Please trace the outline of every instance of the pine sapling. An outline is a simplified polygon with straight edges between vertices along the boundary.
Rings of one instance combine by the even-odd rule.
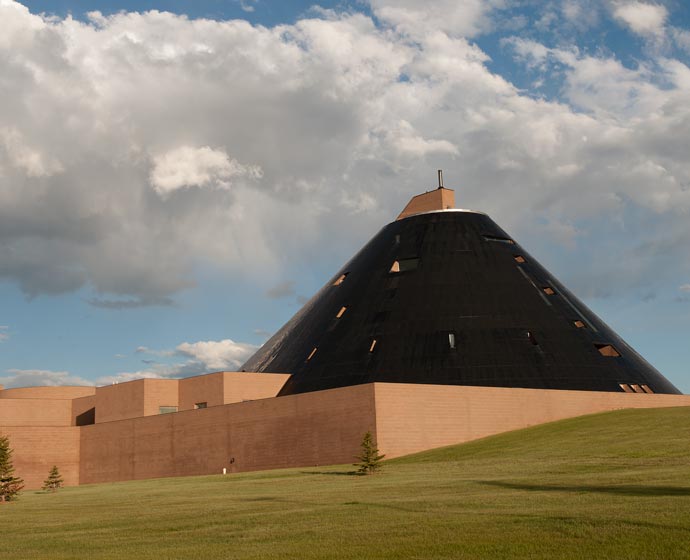
[[[381,455],[373,439],[371,432],[367,431],[364,435],[361,444],[362,451],[360,456],[356,457],[359,461],[353,465],[358,467],[358,474],[373,474],[379,471],[382,466],[381,462],[385,455]]]
[[[62,487],[64,481],[63,480],[56,465],[54,465],[50,471],[48,478],[44,482],[42,489],[46,491],[49,490],[54,493],[60,488]]]
[[[23,489],[23,479],[14,476],[14,469],[12,461],[12,449],[10,448],[9,439],[5,436],[0,436],[0,503],[17,500],[20,491]]]

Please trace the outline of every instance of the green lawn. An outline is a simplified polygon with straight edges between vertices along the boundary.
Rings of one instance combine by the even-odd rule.
[[[234,558],[344,558],[353,559],[396,558],[622,558],[690,558],[690,408],[618,411],[553,423],[387,462],[381,475],[353,477],[350,465],[228,475],[95,485],[65,489],[56,494],[24,492],[19,502],[0,507],[0,559],[68,558]]]

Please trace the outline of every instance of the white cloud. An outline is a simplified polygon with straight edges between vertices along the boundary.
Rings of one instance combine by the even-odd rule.
[[[135,353],[152,355],[160,357],[169,357],[175,355],[175,350],[157,350],[149,348],[145,346],[140,346],[135,349]]]
[[[379,18],[413,36],[418,36],[432,30],[438,30],[458,36],[470,37],[491,29],[492,25],[491,15],[494,10],[502,7],[507,3],[501,0],[464,0],[460,2],[452,0],[432,0],[422,3],[412,0],[369,0],[372,9]]]
[[[7,388],[18,387],[45,386],[58,386],[67,385],[90,386],[95,383],[65,371],[40,370],[28,369],[9,369],[5,371],[10,375],[4,376],[0,376],[0,383]]]
[[[9,327],[7,326],[0,325],[0,342],[3,342],[9,339]]]
[[[534,223],[548,224],[549,237],[540,243],[575,247],[589,235],[607,232],[587,248],[615,275],[617,266],[609,256],[653,240],[662,244],[674,263],[690,262],[690,250],[683,236],[690,211],[690,166],[685,148],[690,137],[690,70],[682,60],[656,57],[631,70],[612,57],[586,55],[575,49],[556,49],[522,39],[512,42],[520,61],[563,79],[561,102],[533,99],[488,68],[489,56],[466,38],[494,28],[506,2],[394,2],[375,0],[371,5],[382,26],[363,14],[326,13],[270,29],[240,21],[217,22],[157,12],[92,15],[90,22],[36,16],[15,2],[0,1],[0,70],[6,89],[0,111],[4,135],[0,143],[0,278],[18,283],[27,295],[93,289],[92,304],[108,310],[174,304],[175,294],[195,286],[195,271],[205,265],[267,279],[287,277],[286,263],[311,263],[315,254],[333,253],[334,239],[343,247],[356,247],[399,211],[411,196],[433,185],[435,169],[443,168],[448,186],[458,185],[458,204],[484,210],[517,236],[534,231]],[[615,4],[641,34],[669,25],[662,9],[647,27],[632,14],[638,3]],[[664,228],[636,230],[627,223],[631,214],[643,221],[663,220]],[[562,7],[573,18],[592,3],[572,0]],[[655,252],[635,260],[642,270],[654,268]],[[638,273],[635,281],[654,281],[654,273]],[[665,274],[680,273],[678,264],[665,267]]]
[[[430,154],[441,154],[458,155],[458,148],[446,140],[430,139],[426,139],[417,134],[409,122],[403,120],[398,123],[396,128],[390,131],[386,131],[387,139],[393,147],[400,151],[403,157],[424,157]]]
[[[677,47],[686,52],[686,53],[690,53],[690,30],[674,27],[670,29],[670,34]]]
[[[9,164],[22,171],[29,177],[43,177],[52,175],[63,170],[62,164],[54,158],[43,154],[37,150],[27,145],[21,133],[15,128],[5,127],[0,128],[0,148],[4,148],[4,155],[7,159]]]
[[[237,369],[257,350],[257,346],[246,343],[235,342],[229,339],[217,341],[202,341],[194,343],[182,343],[176,347],[177,352],[182,355],[188,356],[199,362],[211,370]]]
[[[683,292],[687,292],[690,293],[690,283],[686,284],[684,284],[679,287],[679,290]]]
[[[87,380],[66,371],[37,370],[33,369],[9,369],[5,371],[10,375],[0,377],[0,383],[6,387],[50,386],[69,385],[93,385],[100,386],[146,378],[169,379],[188,377],[222,370],[235,371],[258,349],[256,345],[226,339],[215,341],[200,341],[192,343],[185,342],[180,344],[173,350],[159,350],[140,345],[134,352],[149,355],[164,359],[184,358],[186,360],[169,363],[160,363],[144,360],[149,366],[142,370],[119,372],[114,374],[98,376],[95,381]],[[119,354],[118,358],[127,357]]]
[[[150,175],[150,182],[154,190],[160,195],[164,196],[176,190],[186,187],[203,187],[208,186],[227,189],[231,186],[232,178],[247,177],[257,179],[262,176],[261,168],[257,166],[248,166],[241,164],[236,159],[231,159],[225,151],[204,146],[199,148],[195,148],[188,146],[182,146],[166,152],[153,158],[153,168]]]
[[[254,4],[258,3],[258,0],[235,0],[238,1],[242,10],[250,13],[255,11],[255,7]]]
[[[664,28],[668,16],[668,12],[664,5],[650,3],[633,1],[633,2],[624,1],[614,3],[613,13],[615,17],[627,25],[634,33],[645,36],[650,35],[661,36],[664,32]]]
[[[266,291],[265,294],[269,299],[277,299],[281,298],[288,297],[295,295],[295,288],[296,282],[292,280],[288,280],[279,283]]]
[[[123,383],[140,379],[163,379],[180,377],[181,368],[174,366],[164,366],[156,365],[148,369],[131,372],[122,372],[111,375],[105,375],[98,377],[94,383],[97,386],[104,386],[116,383]]]

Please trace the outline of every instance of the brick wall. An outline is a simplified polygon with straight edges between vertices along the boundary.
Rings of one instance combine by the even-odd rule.
[[[0,399],[0,431],[5,426],[71,426],[72,400],[19,398],[21,399]]]
[[[166,379],[143,379],[144,389],[144,416],[158,415],[161,406],[178,406],[178,381]]]
[[[365,431],[375,429],[373,384],[333,390],[238,403],[203,409],[81,427],[81,452],[80,475],[81,483],[220,473],[224,467],[231,472],[352,462]]]
[[[224,372],[224,402],[228,403],[241,402],[247,400],[252,400],[275,397],[289,378],[291,374],[268,373]]]
[[[519,429],[538,424],[581,415],[624,408],[646,408],[676,406],[690,406],[690,395],[637,394],[604,392],[478,387],[375,383],[375,390],[378,446],[389,458],[434,448],[472,440],[507,431]]]
[[[220,473],[224,467],[232,472],[353,462],[365,431],[374,431],[380,450],[390,458],[578,415],[622,408],[690,406],[690,396],[525,389],[376,383],[310,393],[248,401],[160,415],[157,407],[178,396],[176,384],[144,380],[100,389],[96,397],[71,400],[0,399],[0,433],[10,436],[17,473],[27,481],[27,489],[40,487],[53,463],[59,466],[67,484]],[[110,421],[79,427],[70,427],[75,411],[87,409],[93,402],[109,404]],[[113,415],[145,410],[145,402],[154,415],[116,420]],[[197,390],[227,377],[205,376]]]
[[[79,427],[14,427],[0,426],[0,434],[8,436],[13,453],[13,461],[16,476],[23,478],[27,490],[40,488],[47,477],[52,466],[57,465],[66,485],[77,485],[79,481]]]
[[[192,377],[179,380],[179,410],[193,410],[195,403],[206,402],[208,407],[216,406],[224,404],[224,371],[210,374]]]

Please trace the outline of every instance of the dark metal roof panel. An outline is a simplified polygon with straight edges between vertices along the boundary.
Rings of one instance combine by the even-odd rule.
[[[372,382],[390,382],[609,391],[623,391],[619,384],[645,384],[657,393],[680,393],[676,388],[617,335],[484,213],[444,211],[414,215],[387,225],[242,367],[245,371],[293,373],[280,394],[292,394]],[[619,357],[602,356],[596,345],[610,344],[620,353]],[[389,272],[395,260],[400,263],[401,273]],[[342,274],[348,275],[341,284],[332,285]],[[344,305],[348,310],[340,317],[335,317]],[[586,326],[578,328],[574,321],[580,321]]]

